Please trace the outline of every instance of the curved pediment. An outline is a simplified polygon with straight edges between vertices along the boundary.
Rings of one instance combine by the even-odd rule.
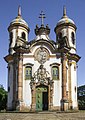
[[[35,40],[31,41],[30,41],[29,45],[30,43],[30,51],[36,46],[43,45],[47,47],[52,53],[55,53],[55,50],[56,46],[55,48],[56,44],[54,41],[49,41],[42,39],[36,41]]]

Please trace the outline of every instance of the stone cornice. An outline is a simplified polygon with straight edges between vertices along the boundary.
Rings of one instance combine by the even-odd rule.
[[[50,66],[60,66],[60,64],[58,63],[54,63],[50,64]]]
[[[4,57],[4,58],[7,63],[8,63],[8,62],[13,60],[13,55],[10,55],[10,54]]]
[[[69,60],[73,60],[77,62],[78,62],[81,57],[80,56],[76,54],[69,53],[68,52],[67,57]]]
[[[33,66],[35,64],[29,63],[25,63],[27,64],[23,64],[23,66]]]
[[[9,26],[8,29],[8,31],[10,31],[15,28],[19,26],[24,27],[26,30],[27,28],[27,30],[29,34],[30,30],[26,25],[18,23],[14,23],[14,24]]]
[[[56,29],[60,28],[61,27],[67,26],[71,26],[76,29],[75,30],[78,28],[73,24],[71,23],[64,23],[60,25],[57,25],[54,29],[54,30],[56,34]]]
[[[22,54],[26,53],[29,53],[30,52],[29,48],[28,48],[21,46],[17,46],[19,47],[14,47],[14,50],[18,53],[24,53]]]

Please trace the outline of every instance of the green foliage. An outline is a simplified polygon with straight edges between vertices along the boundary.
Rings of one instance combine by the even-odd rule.
[[[3,87],[1,87],[0,90],[0,110],[2,110],[6,109],[7,101],[7,93]]]
[[[80,110],[85,110],[85,85],[78,87],[78,105]]]

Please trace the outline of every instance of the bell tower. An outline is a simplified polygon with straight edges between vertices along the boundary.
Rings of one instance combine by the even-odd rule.
[[[70,53],[74,53],[75,55],[76,51],[76,26],[73,20],[70,19],[66,14],[66,8],[64,5],[63,12],[63,16],[58,22],[54,30],[56,34],[56,40],[59,45],[60,48],[63,43],[63,40],[66,39],[66,43],[67,47],[71,48],[70,49]]]
[[[19,46],[20,45],[19,42],[19,40],[17,39],[19,39],[24,42],[28,41],[28,35],[30,30],[27,23],[25,21],[22,17],[21,14],[21,8],[19,5],[18,10],[18,16],[13,20],[12,21],[9,26],[8,28],[9,34],[9,54],[13,54],[14,53],[14,49],[15,45],[19,44],[17,45]]]
[[[23,47],[24,49],[28,43],[28,35],[30,30],[27,23],[25,21],[22,17],[21,14],[21,8],[19,5],[18,10],[18,16],[13,20],[12,21],[9,26],[8,28],[9,34],[9,52],[7,56],[5,57],[4,58],[8,64],[8,98],[7,107],[8,111],[10,108],[11,110],[18,109],[17,106],[20,105],[19,107],[21,106],[22,100],[23,82],[22,78],[23,74],[23,54],[22,52],[17,50],[17,48],[22,48],[20,49],[21,51]]]
[[[61,105],[61,109],[62,111],[66,111],[68,109],[72,109],[74,105],[76,110],[77,108],[78,110],[77,103],[77,90],[76,92],[77,86],[77,62],[78,62],[80,58],[76,53],[76,26],[73,20],[70,19],[66,14],[66,8],[64,5],[63,12],[63,16],[58,22],[54,30],[56,34],[56,42],[58,47],[57,48],[57,52],[58,50],[61,56],[62,72],[62,94]],[[73,101],[74,98],[76,102]],[[67,86],[68,84],[68,88]],[[74,87],[74,91],[73,89]],[[74,97],[75,95],[75,99]]]

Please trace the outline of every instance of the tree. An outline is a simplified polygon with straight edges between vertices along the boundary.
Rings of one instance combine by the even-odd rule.
[[[78,103],[79,109],[84,110],[85,110],[85,85],[78,87]]]
[[[4,86],[0,85],[0,110],[2,110],[6,109],[7,103],[7,91],[2,87]]]

